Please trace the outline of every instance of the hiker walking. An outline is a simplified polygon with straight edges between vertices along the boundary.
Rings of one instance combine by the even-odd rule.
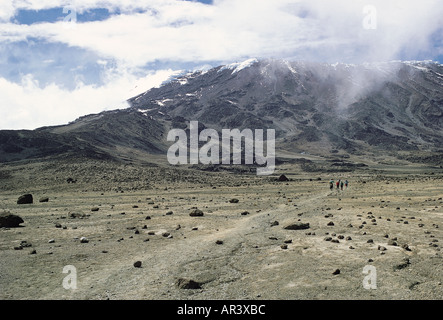
[[[332,178],[329,183],[330,187],[330,190],[333,190],[334,181]]]
[[[341,190],[343,190],[344,182],[342,181],[341,180],[340,185]]]
[[[345,180],[345,187],[347,190],[348,184],[348,180]]]
[[[336,183],[336,188],[339,189],[340,181],[342,180],[338,180]]]

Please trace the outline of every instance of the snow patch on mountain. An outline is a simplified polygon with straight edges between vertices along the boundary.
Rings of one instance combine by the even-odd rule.
[[[253,64],[258,62],[259,61],[255,58],[251,58],[242,62],[233,63],[226,65],[219,69],[219,72],[228,69],[233,70],[232,73],[232,74],[240,71],[244,69],[253,65]]]

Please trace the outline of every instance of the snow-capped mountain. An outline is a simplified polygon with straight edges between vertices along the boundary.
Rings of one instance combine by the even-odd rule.
[[[204,127],[220,130],[225,128],[276,129],[276,149],[323,155],[371,154],[401,156],[409,153],[434,155],[443,153],[443,65],[429,61],[397,61],[356,65],[338,63],[327,64],[299,61],[249,59],[203,71],[181,73],[160,86],[153,88],[130,99],[128,109],[104,112],[98,115],[89,115],[63,126],[43,128],[32,131],[0,131],[1,161],[63,153],[79,148],[94,156],[105,157],[132,157],[136,154],[165,154],[171,143],[166,141],[167,132],[172,128],[187,128],[190,121],[198,121]],[[436,157],[434,162],[442,162],[442,157]],[[42,143],[47,139],[51,140],[50,144]]]

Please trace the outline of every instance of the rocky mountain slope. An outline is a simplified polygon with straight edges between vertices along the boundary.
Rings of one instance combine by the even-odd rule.
[[[149,155],[165,155],[172,142],[166,141],[167,132],[172,128],[187,128],[190,121],[198,121],[202,128],[225,129],[276,129],[276,149],[299,153],[304,152],[324,156],[373,155],[388,155],[418,161],[428,161],[442,165],[443,139],[443,65],[432,62],[393,62],[356,65],[315,63],[249,59],[245,62],[216,67],[208,71],[201,71],[184,74],[162,85],[130,99],[131,108],[84,116],[67,125],[41,128],[33,131],[0,131],[0,162],[48,156],[69,156],[81,154],[95,158],[106,158],[141,159]]]

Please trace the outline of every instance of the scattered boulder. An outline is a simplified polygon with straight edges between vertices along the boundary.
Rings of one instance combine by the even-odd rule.
[[[69,218],[73,219],[78,218],[82,219],[86,217],[87,217],[87,215],[82,213],[70,212],[68,215]]]
[[[90,241],[85,237],[81,237],[80,239],[80,243],[87,243]]]
[[[22,240],[20,244],[21,247],[23,248],[28,247],[32,247],[32,244],[27,242],[26,240]]]
[[[199,209],[193,209],[195,210],[191,211],[190,216],[194,217],[198,216],[202,216],[204,215],[203,211],[202,211]]]
[[[49,202],[49,198],[47,197],[43,197],[39,199],[39,201],[40,203]]]
[[[32,194],[27,194],[20,196],[17,201],[17,204],[32,204],[33,202],[33,198]]]
[[[137,261],[135,262],[134,262],[133,266],[137,268],[141,268],[142,262],[141,261]]]
[[[99,207],[95,207],[91,208],[92,213],[93,212],[95,212],[99,211]]]
[[[409,266],[410,265],[410,261],[409,258],[404,258],[402,263],[399,264],[394,266],[394,270],[400,270],[405,268]]]
[[[0,213],[0,228],[4,227],[5,228],[11,228],[20,227],[20,224],[24,222],[22,218],[9,212],[3,211],[5,212]]]
[[[275,221],[271,223],[271,227],[279,225],[279,222],[277,221]]]
[[[223,244],[223,241],[221,240],[217,240],[216,243],[216,244],[220,245]]]
[[[245,212],[241,212],[241,215],[246,215],[251,214],[247,211],[243,211]]]
[[[179,289],[201,289],[201,284],[196,281],[189,279],[187,279],[181,278],[177,280],[176,285]]]
[[[170,211],[166,212],[166,215],[172,215],[173,213],[173,211]]]
[[[328,222],[327,226],[334,226],[334,224],[331,220],[330,222]]]
[[[289,230],[299,230],[306,229],[310,228],[310,227],[309,223],[296,222],[288,225],[284,227],[284,229]]]
[[[280,181],[284,182],[289,181],[289,180],[283,173],[278,179],[278,181]]]
[[[331,274],[336,275],[340,274],[340,269],[337,269]]]
[[[238,199],[234,198],[232,199],[230,199],[229,202],[232,203],[237,203],[240,201]]]

